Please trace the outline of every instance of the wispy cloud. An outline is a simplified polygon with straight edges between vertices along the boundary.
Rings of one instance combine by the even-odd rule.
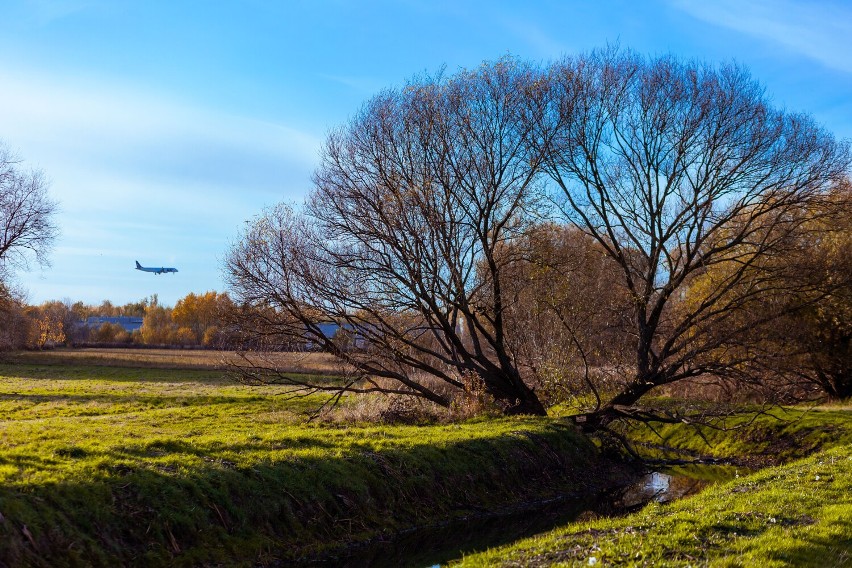
[[[671,4],[698,19],[780,44],[795,52],[819,62],[826,66],[845,72],[852,72],[852,5],[845,1],[745,0],[671,0]]]
[[[376,93],[386,86],[377,79],[363,76],[351,75],[341,75],[322,73],[316,74],[320,78],[342,85],[359,93],[368,95]]]
[[[220,287],[218,259],[244,220],[259,212],[263,206],[304,195],[309,188],[310,174],[318,159],[320,137],[262,117],[240,116],[140,88],[114,82],[56,74],[45,75],[0,64],[0,137],[31,166],[42,167],[52,181],[51,194],[60,201],[59,224],[63,233],[53,256],[53,269],[39,277],[36,272],[26,277],[28,286],[41,298],[78,281],[114,286],[131,298],[144,296],[150,281],[131,279],[127,286],[115,280],[127,267],[127,259],[121,260],[121,251],[130,258],[147,254],[154,261],[199,262],[199,270],[183,272],[181,282],[159,283],[175,287],[169,302],[190,290]],[[91,300],[96,288],[83,298]]]
[[[508,31],[526,43],[534,50],[542,56],[546,58],[554,58],[566,53],[566,45],[549,34],[538,25],[533,23],[521,20],[510,20],[506,19],[502,22]]]
[[[73,210],[84,201],[92,208],[115,206],[120,199],[152,199],[161,187],[172,194],[172,201],[180,199],[173,191],[175,185],[183,186],[179,195],[238,190],[243,199],[253,194],[285,193],[285,184],[303,184],[295,190],[302,193],[317,160],[320,138],[282,124],[201,108],[129,87],[68,78],[51,78],[0,69],[0,121],[3,125],[2,136],[11,147],[21,149],[22,156],[31,164],[43,166]],[[28,148],[38,148],[38,153],[23,151]]]
[[[4,133],[17,132],[27,137],[36,137],[77,153],[85,152],[134,153],[143,147],[183,144],[187,147],[218,148],[234,150],[250,148],[252,153],[274,155],[295,162],[315,163],[319,140],[312,135],[278,124],[249,117],[234,116],[217,110],[204,109],[187,102],[174,100],[130,86],[64,77],[50,77],[0,69],[0,112],[4,125]]]

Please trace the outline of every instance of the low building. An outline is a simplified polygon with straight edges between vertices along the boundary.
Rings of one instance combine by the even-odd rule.
[[[107,323],[120,325],[123,329],[129,333],[131,333],[141,328],[143,324],[143,317],[121,316],[115,317],[91,316],[82,324],[89,329],[99,329],[103,324]]]

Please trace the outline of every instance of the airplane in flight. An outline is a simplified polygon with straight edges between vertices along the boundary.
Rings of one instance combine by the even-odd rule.
[[[156,275],[167,273],[176,273],[179,271],[175,268],[167,267],[145,267],[141,266],[137,259],[136,264],[136,269],[145,272],[150,272]]]

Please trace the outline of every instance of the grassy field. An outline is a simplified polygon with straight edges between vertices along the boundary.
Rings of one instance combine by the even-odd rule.
[[[278,387],[247,387],[227,381],[214,365],[191,368],[120,366],[124,359],[88,352],[84,357],[61,352],[44,357],[24,355],[13,364],[0,364],[0,566],[261,565],[290,560],[361,539],[566,491],[587,492],[607,483],[608,468],[602,468],[594,447],[572,430],[547,419],[493,419],[427,427],[372,425],[352,426],[304,424],[301,413],[317,405],[317,398],[288,399]]]
[[[219,353],[199,351],[85,350],[19,354],[0,363],[0,566],[153,566],[282,565],[384,534],[502,508],[564,492],[586,494],[617,482],[625,472],[599,456],[593,445],[559,419],[494,418],[425,426],[305,423],[304,413],[316,407],[320,398],[289,398],[281,387],[249,387],[230,381],[221,370]],[[773,414],[735,418],[700,431],[682,424],[628,432],[649,457],[727,457],[741,477],[671,505],[653,505],[627,517],[576,522],[547,534],[465,559],[463,565],[543,566],[548,565],[725,566],[852,565],[852,423],[848,405],[809,409],[774,409]],[[749,474],[749,469],[815,453],[811,458]],[[321,357],[313,363],[300,356],[301,370],[328,372]]]
[[[789,566],[837,567],[852,566],[852,412],[847,404],[809,409],[775,409],[769,414],[742,416],[699,429],[681,424],[654,428],[637,428],[628,433],[650,457],[686,457],[709,456],[729,459],[744,466],[732,482],[716,484],[698,495],[668,504],[654,504],[626,517],[573,523],[543,535],[463,559],[457,566],[759,566],[766,568]],[[775,464],[752,474],[747,467],[771,465]],[[784,462],[807,454],[812,456],[789,463]]]

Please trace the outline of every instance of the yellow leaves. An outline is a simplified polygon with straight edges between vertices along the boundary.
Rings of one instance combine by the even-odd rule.
[[[40,348],[52,343],[63,343],[66,338],[63,322],[50,314],[46,314],[36,321],[36,345]]]
[[[197,343],[197,338],[195,332],[191,329],[187,327],[181,327],[177,329],[176,338],[176,343],[183,345],[188,345],[192,344]]]
[[[202,344],[206,346],[215,345],[221,334],[222,318],[227,311],[233,308],[233,304],[227,294],[211,291],[201,294],[190,293],[178,301],[172,310],[156,305],[149,306],[146,312],[144,323],[140,331],[143,343],[151,345],[165,345],[169,344],[186,345],[195,345]]]

